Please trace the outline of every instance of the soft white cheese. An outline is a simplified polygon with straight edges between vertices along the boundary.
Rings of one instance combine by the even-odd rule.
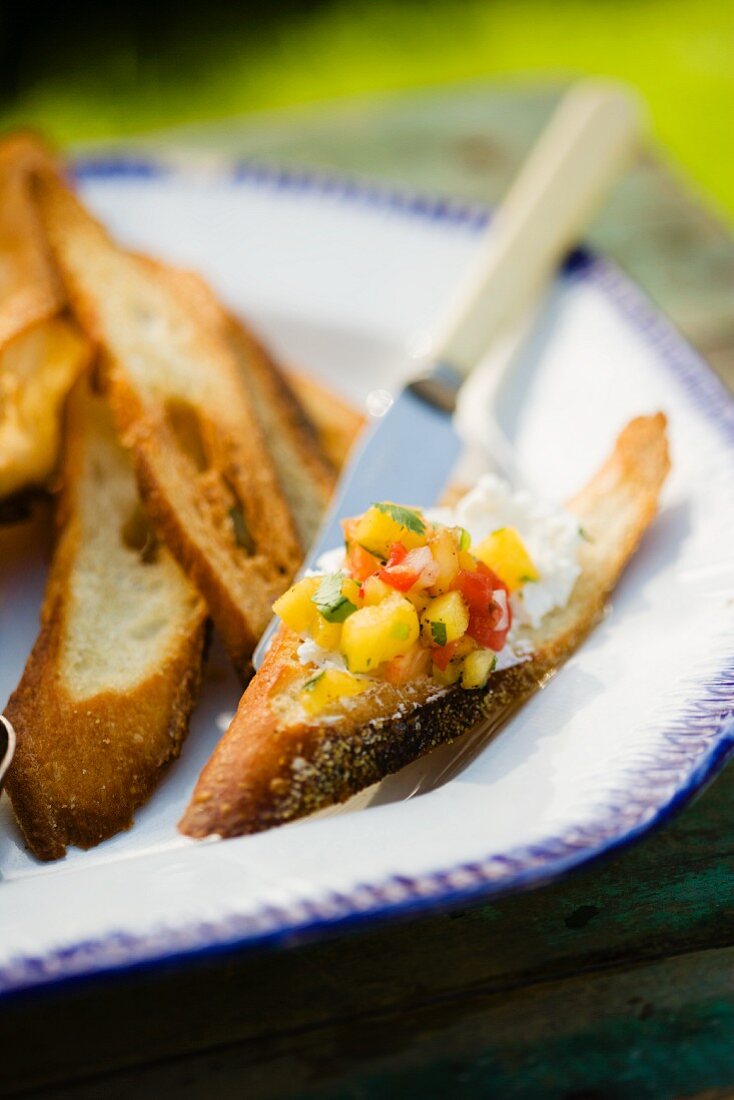
[[[327,669],[336,669],[342,671],[347,671],[346,662],[342,654],[337,651],[331,651],[321,647],[311,639],[303,640],[296,651],[301,664],[310,667],[315,667],[320,670]]]
[[[343,547],[338,547],[321,554],[316,563],[316,569],[308,572],[317,575],[334,572],[341,570],[345,563],[345,555]]]

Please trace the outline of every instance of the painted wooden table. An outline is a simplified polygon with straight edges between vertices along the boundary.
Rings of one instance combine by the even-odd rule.
[[[99,983],[82,983],[50,996],[19,998],[0,1011],[0,1096],[23,1091],[60,1098],[285,1097],[558,1097],[566,1100],[734,1096],[734,770],[730,769],[672,824],[613,859],[526,895],[309,944],[295,940],[288,951],[257,955],[220,955],[180,972],[171,967]],[[552,107],[554,94],[546,90],[510,91],[483,86],[455,93],[370,103],[184,132],[162,139],[179,149],[202,150],[358,172],[420,189],[491,201],[499,196]],[[630,171],[593,227],[592,239],[626,268],[706,356],[729,385],[734,385],[734,240],[652,151]]]

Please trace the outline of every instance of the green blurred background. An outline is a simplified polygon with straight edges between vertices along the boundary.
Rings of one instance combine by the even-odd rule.
[[[636,87],[648,106],[653,134],[693,182],[734,218],[734,0],[394,0],[225,4],[219,0],[107,4],[66,3],[63,7],[7,3],[0,9],[0,114],[3,124],[28,123],[40,126],[61,142],[125,136],[180,124],[216,120],[284,107],[484,80],[532,81],[563,78],[582,73],[611,75]]]

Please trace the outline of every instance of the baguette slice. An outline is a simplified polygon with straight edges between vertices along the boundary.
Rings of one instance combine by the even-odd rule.
[[[569,506],[592,540],[582,544],[581,572],[567,605],[549,614],[537,630],[527,632],[526,640],[532,647],[533,657],[521,665],[493,675],[485,690],[442,689],[428,676],[401,687],[377,682],[361,694],[346,700],[327,722],[306,718],[296,698],[312,672],[297,662],[298,637],[282,626],[262,667],[245,692],[236,715],[201,776],[179,829],[190,837],[233,836],[260,831],[284,823],[344,800],[444,742],[450,742],[481,721],[493,730],[575,650],[599,618],[610,593],[656,511],[659,493],[669,467],[664,415],[633,420],[621,434],[609,459]]]
[[[153,542],[142,510],[129,457],[117,441],[105,403],[80,384],[70,396],[63,490],[58,511],[60,528],[42,610],[40,633],[6,713],[18,732],[17,750],[6,784],[21,829],[35,856],[45,860],[63,857],[68,843],[87,848],[131,825],[134,810],[148,798],[167,764],[178,755],[200,682],[206,614],[203,600],[163,545]]]
[[[30,133],[10,133],[0,143],[0,499],[19,495],[29,488],[45,484],[54,469],[60,443],[60,424],[63,401],[89,358],[88,344],[68,319],[62,318],[63,290],[52,263],[32,191],[33,172],[40,168],[55,172],[55,160],[41,142]],[[3,512],[13,514],[12,502]]]
[[[178,293],[189,301],[192,308],[227,345],[238,365],[272,460],[281,489],[293,518],[304,553],[314,540],[336,482],[335,467],[327,457],[314,424],[285,375],[265,348],[243,322],[223,307],[206,282],[194,272],[158,265],[161,274]]]
[[[32,196],[32,173],[37,170],[55,171],[55,162],[49,150],[32,133],[16,132],[7,135],[0,143],[0,349],[17,337],[29,327],[52,317],[64,306],[63,290],[51,260],[37,209]]]
[[[226,343],[151,262],[120,250],[68,189],[49,173],[40,173],[36,188],[42,219],[71,304],[82,327],[103,352],[103,379],[120,436],[133,453],[137,478],[147,511],[173,554],[202,592],[235,666],[247,676],[252,650],[269,620],[272,601],[287,586],[303,555],[298,536],[237,362]]]

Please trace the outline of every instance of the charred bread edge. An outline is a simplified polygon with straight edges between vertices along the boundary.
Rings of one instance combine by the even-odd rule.
[[[397,771],[438,746],[452,742],[465,734],[481,732],[483,726],[493,736],[503,723],[559,666],[549,663],[529,662],[494,675],[487,690],[467,691],[458,688],[438,689],[436,697],[404,714],[374,720],[347,735],[337,726],[304,730],[299,754],[287,761],[258,806],[255,799],[244,831],[254,833],[300,818],[346,799]],[[186,835],[205,836],[208,830],[197,831],[197,808],[193,803],[184,820]]]

